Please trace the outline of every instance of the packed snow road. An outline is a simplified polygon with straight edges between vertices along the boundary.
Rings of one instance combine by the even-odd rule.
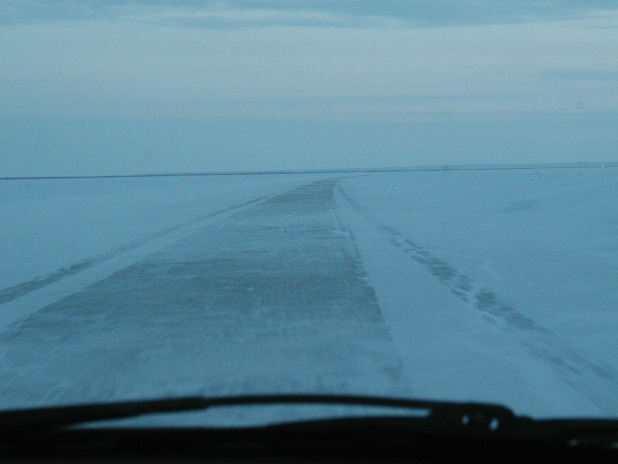
[[[333,195],[335,180],[308,184],[268,199],[212,225],[200,229],[176,243],[40,311],[2,335],[4,357],[0,380],[2,402],[11,405],[88,401],[105,401],[156,395],[303,392],[365,393],[409,395],[413,393],[401,379],[401,362],[390,339],[372,289],[368,286],[352,240],[335,215]]]
[[[2,265],[24,270],[4,275],[0,299],[0,408],[7,408],[193,394],[212,395],[297,392],[350,393],[503,403],[520,413],[542,416],[614,416],[618,415],[617,288],[615,280],[618,259],[614,207],[618,194],[618,183],[611,171],[534,170],[528,171],[412,172],[272,177],[120,180],[84,180],[68,187],[63,184],[31,185],[22,192],[12,183],[12,194],[20,193],[34,212],[49,209],[61,219],[49,219],[49,230],[61,230],[65,241],[18,221],[4,229],[4,244],[12,244]],[[35,237],[41,260],[18,260],[21,236]],[[88,230],[78,219],[80,211],[92,221],[106,213],[109,219]],[[45,196],[50,188],[59,198],[56,210]],[[34,251],[22,246],[24,258]],[[92,212],[87,199],[99,208]],[[28,198],[40,196],[40,205]]]

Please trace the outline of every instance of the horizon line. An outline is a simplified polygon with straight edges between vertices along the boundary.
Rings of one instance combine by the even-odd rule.
[[[445,171],[494,170],[521,170],[591,168],[618,167],[618,162],[569,162],[565,163],[526,163],[504,164],[477,164],[425,165],[405,167],[346,168],[281,170],[247,171],[220,171],[161,173],[108,174],[102,175],[68,175],[46,176],[1,176],[0,180],[33,180],[56,179],[89,179],[112,178],[159,177],[222,176],[229,175],[269,175],[304,174],[353,173],[372,172]]]

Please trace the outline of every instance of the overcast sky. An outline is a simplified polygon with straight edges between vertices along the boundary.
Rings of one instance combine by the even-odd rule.
[[[381,167],[452,164],[617,161],[618,155],[618,7],[615,0],[411,0],[153,1],[0,0],[0,176],[92,175],[215,171]]]

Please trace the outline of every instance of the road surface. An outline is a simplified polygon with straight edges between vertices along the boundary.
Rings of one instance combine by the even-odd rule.
[[[570,321],[556,308],[548,307],[542,319],[533,311],[535,302],[504,297],[508,284],[501,275],[489,280],[460,266],[462,261],[418,240],[417,215],[394,226],[397,200],[403,213],[414,207],[415,198],[405,196],[405,183],[396,184],[403,194],[388,197],[389,214],[380,215],[380,202],[368,208],[367,187],[353,177],[328,177],[254,199],[156,233],[130,245],[0,292],[0,409],[187,395],[225,395],[271,393],[344,393],[497,402],[513,407],[517,412],[540,415],[614,415],[618,413],[618,370],[598,355],[609,348],[606,342],[587,352],[564,330],[558,333],[547,321]],[[446,208],[446,217],[467,220],[467,216]],[[593,315],[579,311],[580,321],[595,322]],[[388,179],[374,180],[382,193],[388,186]],[[458,225],[446,233],[454,237],[467,226]],[[488,224],[495,224],[503,217],[493,212]],[[584,334],[594,348],[594,333]],[[480,257],[486,238],[478,239]]]
[[[368,285],[351,234],[338,218],[334,200],[335,179],[305,185],[265,200],[207,226],[84,289],[50,305],[15,324],[1,335],[3,355],[0,377],[0,404],[13,407],[91,401],[105,401],[184,394],[222,395],[227,394],[293,392],[368,393],[412,396],[413,392],[403,379],[401,361],[387,331],[372,288]]]

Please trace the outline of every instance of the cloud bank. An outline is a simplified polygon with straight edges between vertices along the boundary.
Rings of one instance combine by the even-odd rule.
[[[569,1],[535,2],[507,1],[293,1],[180,2],[162,1],[57,2],[0,0],[0,42],[3,52],[0,74],[0,114],[14,129],[0,154],[8,160],[3,165],[25,164],[17,152],[22,145],[38,156],[39,150],[25,139],[29,133],[36,139],[36,124],[46,126],[61,120],[67,141],[75,132],[67,121],[102,118],[118,129],[100,136],[109,148],[138,134],[143,121],[174,121],[168,140],[178,142],[182,120],[209,128],[235,123],[239,133],[253,124],[278,133],[303,121],[308,128],[330,123],[339,128],[391,124],[386,132],[399,141],[383,154],[390,164],[435,164],[436,157],[461,162],[487,161],[490,153],[498,159],[513,163],[514,148],[497,149],[493,142],[456,153],[458,145],[438,144],[436,125],[445,124],[444,135],[460,140],[473,123],[490,140],[492,123],[512,128],[513,139],[524,136],[528,121],[546,121],[548,133],[564,134],[552,137],[559,147],[573,149],[574,121],[614,121],[618,110],[618,10],[608,1],[576,2]],[[253,144],[279,156],[272,164],[308,167],[285,158],[274,134],[252,132],[243,147]],[[427,135],[434,143],[415,145],[392,128]],[[354,153],[343,150],[331,133],[332,146],[340,146],[336,163],[354,165]],[[212,149],[203,138],[194,136],[186,150],[195,154]],[[228,166],[241,148],[227,150],[219,143],[220,166]],[[77,156],[80,144],[59,143],[56,156]],[[284,131],[302,141],[308,136],[292,129]],[[380,131],[373,131],[375,138],[369,145],[380,146]],[[39,144],[51,146],[49,131],[38,132],[49,134]],[[534,155],[541,158],[549,149],[544,145]],[[326,159],[318,156],[314,167],[321,168]],[[198,161],[185,169],[204,170]],[[582,140],[593,140],[591,128]],[[329,140],[325,137],[319,149],[323,151]],[[422,159],[420,148],[432,155]],[[432,125],[426,132],[418,131],[427,124]],[[492,133],[509,134],[505,128]],[[339,132],[342,140],[351,132]],[[582,152],[583,157],[600,156]]]

